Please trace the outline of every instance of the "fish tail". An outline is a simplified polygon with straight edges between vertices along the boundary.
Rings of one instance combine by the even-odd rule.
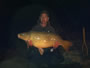
[[[72,46],[72,42],[65,40],[64,41],[63,40],[61,46],[66,50],[64,51],[69,51],[69,48]]]

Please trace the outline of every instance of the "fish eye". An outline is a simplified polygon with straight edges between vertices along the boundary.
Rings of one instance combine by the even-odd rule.
[[[21,34],[24,35],[26,34]]]

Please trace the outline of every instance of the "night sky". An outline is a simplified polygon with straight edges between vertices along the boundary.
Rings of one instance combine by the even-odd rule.
[[[74,40],[82,40],[82,27],[84,26],[86,29],[86,35],[87,43],[90,39],[90,35],[89,37],[90,33],[89,20],[89,11],[90,11],[89,7],[89,3],[86,1],[82,2],[84,1],[76,0],[50,0],[52,1],[46,0],[37,0],[39,1],[35,0],[4,0],[0,2],[0,9],[1,13],[0,18],[0,37],[1,41],[0,46],[0,55],[5,56],[8,50],[11,49],[12,49],[12,50],[16,48],[16,44],[17,36],[16,36],[18,33],[27,31],[31,30],[31,29],[37,22],[40,12],[40,11],[44,10],[48,10],[50,14],[50,18],[51,24],[60,35],[66,39],[71,40],[71,41]]]

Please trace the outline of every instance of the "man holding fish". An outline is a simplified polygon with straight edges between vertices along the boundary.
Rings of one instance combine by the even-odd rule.
[[[30,61],[32,61],[39,64],[39,63],[42,64],[40,63],[53,64],[51,65],[57,64],[64,60],[63,56],[63,52],[66,50],[67,52],[69,48],[72,44],[71,42],[62,40],[62,38],[57,35],[54,29],[50,24],[49,17],[49,15],[47,11],[42,11],[39,18],[37,25],[35,27],[34,26],[30,32],[18,34],[18,38],[22,39],[23,40],[27,43],[27,47],[29,48],[28,56],[29,56]]]

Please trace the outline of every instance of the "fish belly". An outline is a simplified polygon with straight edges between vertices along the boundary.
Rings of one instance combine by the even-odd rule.
[[[53,47],[53,46],[55,42],[50,41],[46,41],[44,40],[42,41],[37,41],[35,42],[34,40],[33,44],[35,47],[40,48],[44,48]]]

